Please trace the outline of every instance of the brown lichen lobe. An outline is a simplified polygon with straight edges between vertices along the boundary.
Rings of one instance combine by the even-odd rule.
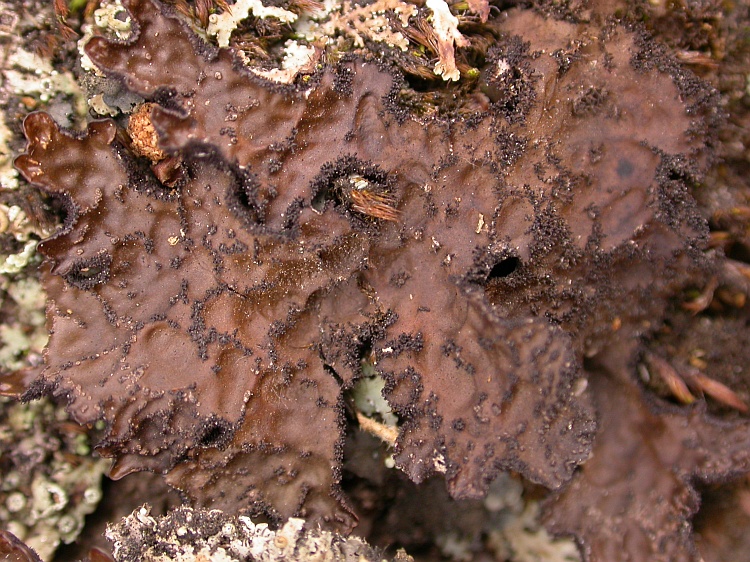
[[[650,560],[667,561],[701,560],[692,538],[689,520],[701,501],[690,481],[697,478],[710,481],[745,471],[750,464],[750,434],[747,423],[729,423],[706,416],[704,407],[685,412],[675,408],[659,409],[652,396],[646,396],[628,374],[625,354],[621,352],[604,357],[591,366],[600,416],[600,430],[592,457],[572,479],[566,488],[548,501],[546,525],[554,532],[574,533],[581,544],[585,560],[619,560],[622,552],[647,553]]]
[[[237,233],[247,231],[244,223],[227,209],[229,200],[251,184],[249,178],[198,160],[189,169],[191,181],[172,191],[158,184],[120,148],[74,139],[65,135],[68,155],[85,154],[91,165],[79,171],[76,185],[93,191],[98,199],[84,208],[73,188],[68,194],[74,202],[64,231],[43,243],[41,250],[51,259],[43,275],[50,294],[50,330],[67,352],[58,355],[51,346],[47,352],[49,383],[57,379],[57,392],[68,394],[77,420],[87,424],[104,417],[111,425],[101,448],[120,457],[115,472],[121,475],[136,467],[166,470],[187,453],[206,446],[223,447],[257,401],[272,411],[255,413],[252,435],[245,435],[244,448],[248,452],[254,445],[274,455],[273,472],[284,465],[280,455],[293,438],[285,420],[295,420],[299,431],[314,421],[322,436],[293,450],[293,455],[305,455],[305,464],[312,468],[317,452],[332,460],[339,437],[338,384],[324,370],[310,345],[279,354],[267,336],[276,318],[285,319],[294,307],[294,293],[306,294],[291,275],[325,271],[357,256],[348,238],[329,245],[327,257],[319,257],[319,247],[300,252],[269,238],[267,250],[247,244],[253,239],[238,239]],[[235,285],[223,263],[231,259],[235,267],[249,268],[262,258],[266,264],[253,266],[259,287],[253,289],[254,279],[248,278],[242,286]],[[24,171],[35,157],[45,162],[44,143],[36,145],[16,163]],[[25,123],[30,132],[46,125],[58,131],[47,116],[35,113]],[[306,290],[311,292],[328,281],[322,274],[306,275]],[[334,479],[327,459],[321,479],[326,497]],[[324,219],[313,213],[306,227],[313,232]],[[36,179],[57,173],[54,167],[40,172]],[[95,123],[91,139],[105,123]],[[287,258],[282,271],[277,254]],[[105,178],[97,164],[108,166]],[[295,393],[304,393],[307,400],[296,399]],[[280,503],[296,505],[295,498]],[[188,381],[174,380],[183,373]]]
[[[494,93],[488,111],[469,120],[418,122],[397,106],[393,75],[372,61],[349,60],[320,72],[307,89],[280,88],[239,69],[231,51],[210,49],[155,1],[126,1],[138,28],[126,45],[93,38],[86,51],[98,66],[156,105],[150,114],[161,148],[181,163],[176,183],[165,186],[116,136],[113,121],[93,122],[83,137],[60,131],[46,114],[32,114],[24,124],[30,145],[15,163],[28,180],[69,201],[65,229],[42,244],[51,337],[45,370],[28,395],[48,388],[69,398],[71,412],[84,424],[103,418],[110,424],[101,450],[117,458],[116,475],[146,468],[166,472],[168,480],[203,505],[256,511],[277,521],[295,515],[348,531],[355,519],[339,488],[342,443],[346,425],[343,394],[362,374],[362,361],[370,357],[401,424],[395,452],[396,463],[416,482],[441,471],[454,498],[481,496],[499,470],[512,469],[551,488],[560,488],[589,455],[596,424],[581,357],[605,352],[612,341],[645,333],[644,319],[660,316],[705,229],[683,188],[694,172],[684,161],[701,161],[706,113],[683,75],[654,70],[637,35],[622,27],[577,26],[516,9],[489,23],[500,38],[488,54],[484,88]],[[393,212],[384,217],[364,209],[352,194],[363,181]],[[563,66],[557,49],[575,45]]]

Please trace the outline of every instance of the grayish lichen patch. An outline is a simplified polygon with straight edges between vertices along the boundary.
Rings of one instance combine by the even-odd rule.
[[[10,96],[23,97],[23,103],[34,108],[40,104],[46,105],[58,121],[65,125],[70,125],[85,115],[85,106],[80,88],[72,72],[56,70],[49,60],[24,43],[24,38],[30,30],[38,29],[49,15],[43,13],[33,16],[16,3],[0,3],[0,9],[8,23],[0,26],[0,42],[3,46],[0,62],[0,101],[4,106]],[[17,185],[16,174],[11,168],[8,129],[8,120],[3,111],[2,120],[6,126],[0,129],[0,178],[4,187],[13,187]]]
[[[17,370],[26,367],[30,362],[37,363],[41,361],[41,352],[48,339],[45,324],[44,306],[46,297],[38,281],[32,278],[21,278],[13,282],[6,277],[2,277],[2,287],[5,292],[3,301],[12,300],[15,307],[15,315],[7,319],[0,325],[0,365],[6,370]]]
[[[456,525],[446,525],[446,530],[437,534],[434,540],[445,560],[464,562],[476,560],[478,548],[492,556],[492,560],[512,562],[579,562],[581,558],[574,540],[570,538],[555,538],[546,532],[541,522],[539,501],[525,496],[522,481],[508,473],[502,473],[491,485],[487,496],[481,503],[483,523],[477,527],[467,526],[466,521],[472,521],[473,515],[468,510],[459,517],[464,521]],[[461,509],[461,504],[457,504],[455,509]]]
[[[543,527],[540,520],[540,506],[538,501],[523,499],[521,483],[504,473],[495,481],[484,501],[485,508],[498,518],[498,524],[488,533],[487,540],[488,549],[494,554],[497,560],[506,560],[514,562],[579,562],[581,558],[575,543],[571,538],[553,538]]]
[[[385,399],[382,394],[385,382],[382,378],[375,376],[361,378],[355,385],[353,389],[353,398],[358,411],[369,417],[377,417],[385,425],[392,427],[396,427],[398,419]]]
[[[8,142],[12,134],[5,122],[4,116],[0,116],[0,145],[0,184],[9,187],[15,187],[17,184],[17,173],[12,166],[12,157]]]
[[[58,546],[75,540],[83,528],[85,516],[95,509],[101,497],[100,481],[110,462],[93,456],[88,436],[84,430],[69,419],[63,408],[46,399],[23,404],[0,397],[0,527],[11,532],[37,551],[43,560],[51,560]],[[48,339],[44,315],[45,295],[37,279],[22,274],[8,275],[6,271],[0,278],[0,307],[5,318],[0,325],[0,371],[17,371],[40,363],[42,351]],[[0,205],[0,212],[5,212],[5,207]]]
[[[16,205],[10,205],[0,204],[0,235],[12,236],[21,248],[18,252],[4,253],[0,250],[0,274],[12,274],[21,272],[36,255],[36,247],[38,240],[46,234],[43,230],[32,225],[25,211]]]
[[[337,48],[344,48],[344,44],[341,40],[346,38],[352,41],[355,47],[365,47],[365,40],[378,42],[407,51],[410,42],[403,33],[394,29],[388,18],[387,13],[392,12],[402,26],[408,26],[410,18],[418,13],[415,5],[397,0],[377,0],[366,5],[354,5],[350,2],[346,1],[313,18],[308,22],[303,21],[298,28],[300,33],[309,41],[324,41],[328,44],[337,44]]]
[[[43,102],[47,102],[59,93],[63,93],[77,96],[76,102],[80,102],[80,89],[71,73],[67,72],[62,73],[54,69],[48,61],[37,54],[28,51],[22,48],[12,49],[9,54],[4,73],[4,78],[10,88],[15,92],[36,96]],[[82,113],[81,108],[76,107],[77,112]]]
[[[86,93],[86,102],[89,109],[97,115],[104,116],[115,116],[121,113],[128,113],[143,101],[139,96],[134,96],[123,92],[122,85],[115,81],[108,79],[98,70],[85,53],[84,49],[89,40],[96,35],[104,34],[119,40],[127,40],[131,32],[131,20],[120,0],[102,1],[97,9],[93,11],[93,21],[85,23],[82,27],[83,34],[77,43],[80,65],[84,73],[81,78],[81,85]]]
[[[95,509],[101,497],[100,479],[110,463],[106,460],[92,457],[88,438],[84,431],[69,420],[63,409],[46,400],[22,404],[0,399],[0,526],[8,530],[35,549],[42,559],[50,561],[60,543],[70,543],[78,536],[83,526],[85,516]]]
[[[345,538],[331,532],[306,527],[304,520],[292,517],[279,530],[272,530],[266,523],[256,524],[248,517],[230,515],[217,510],[196,509],[181,507],[172,511],[165,517],[151,517],[150,507],[146,505],[135,511],[118,524],[108,527],[107,538],[114,544],[114,556],[117,562],[196,562],[210,560],[214,562],[252,561],[265,562],[382,562],[413,562],[412,558],[401,551],[394,557],[386,557],[358,537]]]

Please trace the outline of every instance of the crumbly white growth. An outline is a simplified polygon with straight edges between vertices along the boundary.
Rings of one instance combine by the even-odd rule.
[[[6,88],[18,94],[36,95],[41,101],[46,102],[59,93],[82,95],[80,89],[73,75],[69,72],[60,72],[54,69],[48,61],[33,53],[28,52],[22,49],[15,49],[10,54],[5,64],[3,75]]]
[[[156,518],[150,515],[150,506],[144,505],[115,525],[108,525],[106,536],[113,544],[113,554],[117,562],[205,562],[230,562],[250,560],[265,562],[388,562],[358,537],[345,538],[327,531],[316,529],[306,530],[304,519],[290,518],[280,529],[273,531],[266,523],[256,524],[248,517],[227,515],[218,510],[193,509],[185,506],[172,510],[168,515]],[[394,558],[394,562],[414,562],[408,555],[401,553]]]
[[[298,18],[296,14],[280,8],[263,6],[260,0],[239,0],[231,8],[231,12],[210,15],[207,32],[209,36],[215,36],[219,47],[228,47],[231,34],[240,22],[251,13],[259,18],[275,17],[284,22],[294,24],[294,36],[309,43],[344,46],[344,38],[350,39],[355,48],[364,48],[366,40],[382,43],[407,52],[410,42],[404,34],[394,29],[387,14],[395,14],[401,26],[408,27],[410,18],[419,14],[415,4],[397,0],[377,0],[370,4],[359,6],[348,0],[326,0],[320,8]],[[445,80],[457,81],[461,76],[455,61],[455,48],[468,46],[469,42],[458,30],[459,20],[451,12],[445,0],[427,0],[426,5],[432,12],[430,20],[438,46],[438,60],[433,71]],[[284,52],[284,62],[279,69],[260,69],[249,67],[252,72],[279,83],[291,83],[298,72],[309,60],[313,49],[297,42],[287,42]]]
[[[407,27],[409,18],[417,14],[417,9],[414,5],[396,0],[380,0],[365,6],[353,6],[349,0],[344,0],[340,10],[331,12],[329,19],[320,25],[318,29],[308,31],[306,37],[312,40],[325,36],[330,41],[336,34],[341,33],[352,38],[356,47],[364,47],[364,38],[385,43],[392,47],[396,47],[405,52],[408,48],[408,40],[402,33],[392,30],[385,11],[392,10],[397,15],[402,25]]]
[[[456,66],[454,47],[464,47],[469,45],[469,41],[458,31],[459,19],[450,12],[449,6],[442,0],[426,0],[426,7],[432,11],[432,26],[437,36],[439,45],[438,54],[439,60],[434,69],[435,74],[442,76],[445,81],[451,80],[456,81],[460,79],[460,72]]]
[[[104,100],[104,95],[100,93],[93,96],[88,100],[88,105],[97,115],[115,117],[119,112],[117,109],[110,106]]]
[[[366,376],[357,381],[352,391],[352,396],[360,429],[369,433],[380,439],[391,447],[394,447],[398,436],[398,419],[385,399],[382,393],[385,382],[380,376]],[[389,468],[393,468],[396,462],[390,454],[385,460],[385,465]],[[363,369],[366,373],[374,368],[370,365],[365,365]]]
[[[249,67],[252,72],[267,79],[278,83],[291,84],[299,72],[310,65],[315,60],[317,55],[314,47],[308,45],[304,45],[294,40],[289,40],[285,42],[284,53],[281,68],[266,70]]]
[[[472,560],[474,555],[472,547],[474,546],[473,536],[463,536],[459,533],[455,532],[450,532],[437,537],[436,542],[444,558],[449,559],[454,562],[468,562]]]
[[[60,72],[54,69],[50,62],[35,54],[16,47],[13,43],[6,51],[7,57],[2,62],[2,75],[0,82],[5,90],[13,92],[17,95],[24,95],[36,98],[42,102],[48,102],[59,94],[70,95],[73,101],[73,111],[61,118],[73,118],[83,115],[85,111],[82,92],[71,72]],[[7,151],[3,147],[0,151],[0,165],[3,169],[3,176],[9,180],[9,186],[3,182],[4,187],[17,187],[15,175],[10,169],[11,164],[8,160],[7,154],[3,163],[3,153]],[[4,137],[0,145],[6,144],[8,131],[0,131],[0,136]]]
[[[37,232],[29,220],[25,212],[19,207],[0,204],[0,234],[9,233],[18,241],[23,243],[23,249],[15,254],[6,255],[0,254],[0,274],[17,273],[21,271],[35,254],[38,239],[30,237],[32,233],[40,237],[49,236],[50,232]]]
[[[98,9],[94,11],[94,22],[100,29],[107,30],[115,34],[119,40],[124,40],[130,36],[131,30],[131,19],[126,10],[122,5],[120,0],[116,0],[113,2],[104,4]],[[122,13],[126,17],[119,18]]]
[[[18,175],[12,164],[13,159],[11,151],[7,142],[11,139],[12,134],[5,123],[4,114],[0,114],[0,185],[5,188],[13,189],[18,187]]]
[[[251,13],[256,17],[263,19],[270,17],[274,17],[285,23],[294,23],[298,18],[297,14],[279,7],[270,7],[264,6],[260,0],[239,0],[231,6],[231,11],[226,11],[221,14],[211,14],[209,17],[209,24],[207,28],[207,33],[211,36],[216,36],[219,47],[228,47],[231,34],[236,29],[240,22],[248,17]]]
[[[42,351],[48,340],[48,333],[45,326],[45,310],[46,296],[38,280],[31,278],[21,278],[10,281],[5,278],[1,278],[1,286],[7,299],[11,299],[17,307],[13,316],[0,326],[0,364],[6,371],[15,371],[28,366],[28,359],[32,356],[37,360],[41,359]]]
[[[321,24],[328,19],[331,14],[341,9],[341,4],[339,0],[323,0],[319,4],[313,7],[308,11],[301,14],[294,26],[293,35],[308,42],[317,41],[327,44],[333,41],[331,37],[323,37],[324,34],[320,31]]]
[[[83,35],[77,44],[78,51],[80,56],[81,67],[86,71],[93,72],[99,76],[103,75],[86,54],[84,48],[89,41],[96,33],[97,29],[113,35],[121,40],[125,40],[130,36],[131,30],[131,19],[126,9],[122,5],[120,0],[115,0],[112,2],[104,2],[98,9],[94,11],[94,25],[87,24],[82,27]],[[126,17],[121,17],[122,13]]]
[[[82,26],[83,35],[77,43],[81,67],[95,79],[83,83],[97,83],[96,79],[107,80],[104,75],[89,58],[85,51],[85,47],[91,38],[102,33],[106,36],[115,37],[120,40],[125,40],[130,37],[132,29],[132,20],[125,7],[121,4],[121,0],[106,0],[94,11],[93,18],[94,24],[86,24]],[[104,87],[99,83],[97,88],[87,87],[89,97],[87,101],[88,108],[98,115],[106,117],[113,117],[127,110],[121,106],[116,104],[109,105],[104,99],[105,93],[98,88]]]
[[[18,273],[26,267],[31,259],[36,255],[36,248],[38,241],[34,240],[31,240],[26,242],[23,248],[20,252],[6,256],[4,258],[0,264],[0,273]]]

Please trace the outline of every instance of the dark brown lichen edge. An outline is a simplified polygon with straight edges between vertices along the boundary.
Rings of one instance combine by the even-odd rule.
[[[638,33],[618,24],[570,23],[541,18],[531,11],[513,10],[486,24],[499,39],[487,54],[481,87],[493,93],[487,112],[451,121],[419,122],[397,105],[398,79],[376,62],[354,59],[320,71],[306,88],[273,86],[243,69],[231,51],[209,48],[163,6],[152,0],[124,1],[134,20],[134,34],[127,44],[92,38],[86,52],[99,68],[158,106],[150,113],[162,147],[172,157],[169,186],[160,183],[147,162],[133,155],[113,121],[92,122],[84,136],[61,131],[46,114],[31,114],[24,123],[29,147],[15,164],[27,180],[66,201],[68,213],[63,230],[40,245],[51,335],[44,371],[26,394],[27,399],[48,391],[68,397],[70,413],[81,423],[108,422],[100,451],[116,458],[115,475],[146,469],[161,471],[197,504],[264,515],[277,522],[294,515],[347,533],[357,521],[339,486],[346,419],[342,393],[363,375],[362,363],[369,360],[386,384],[384,394],[400,418],[395,462],[415,482],[441,471],[454,498],[480,497],[499,470],[512,469],[547,487],[559,489],[591,454],[595,430],[592,392],[610,388],[604,383],[588,384],[581,358],[606,356],[613,343],[646,334],[649,320],[662,317],[668,297],[694,273],[706,229],[685,187],[699,174],[714,107],[710,92]],[[687,461],[683,475],[715,478],[748,467],[745,454],[715,469]],[[353,190],[365,190],[394,209],[388,221],[354,203]],[[591,530],[580,517],[554,527],[593,544]],[[647,533],[631,555],[642,560],[660,551],[660,542]],[[663,516],[685,522],[693,508],[677,497]],[[745,446],[738,429],[721,451]],[[642,403],[637,386],[622,384],[623,394]],[[587,468],[574,477],[586,486]]]

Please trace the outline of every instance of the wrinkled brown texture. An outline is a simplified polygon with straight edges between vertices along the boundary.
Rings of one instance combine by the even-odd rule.
[[[454,498],[480,497],[499,470],[512,469],[552,489],[561,487],[591,452],[596,406],[603,425],[593,455],[552,508],[551,524],[557,531],[575,534],[593,559],[614,552],[668,553],[676,559],[692,556],[686,520],[697,507],[689,478],[716,478],[747,468],[745,426],[734,426],[712,442],[714,427],[702,413],[664,412],[646,402],[632,380],[630,357],[621,356],[617,377],[581,370],[583,356],[605,356],[612,341],[648,334],[685,274],[695,274],[707,229],[686,189],[705,163],[704,144],[716,112],[711,91],[679,67],[641,32],[615,23],[578,25],[515,9],[488,23],[500,39],[489,49],[479,86],[491,109],[462,120],[419,122],[398,105],[399,80],[377,62],[353,59],[318,72],[307,89],[273,86],[241,69],[231,51],[208,48],[166,10],[149,0],[125,2],[136,21],[133,40],[124,44],[93,38],[86,52],[100,68],[158,106],[151,113],[162,148],[184,162],[174,190],[159,183],[146,163],[132,155],[111,121],[92,122],[85,136],[66,134],[44,114],[29,115],[24,126],[30,145],[15,164],[29,181],[69,201],[64,231],[41,244],[51,337],[45,370],[27,396],[49,389],[68,397],[71,411],[80,422],[108,421],[108,432],[99,449],[117,458],[116,475],[146,468],[161,471],[200,505],[259,512],[276,521],[296,514],[347,532],[356,520],[339,487],[345,418],[343,393],[363,374],[361,363],[370,361],[386,383],[384,394],[401,420],[395,462],[415,483],[442,471]],[[622,525],[644,537],[616,549],[598,544],[584,510],[599,502],[596,474],[609,460],[596,453],[609,447],[647,447],[649,437],[636,429],[652,418],[663,424],[672,449],[667,459],[645,457],[657,478],[673,463],[678,471],[662,493],[674,495],[646,516],[684,532],[666,546],[630,511]],[[352,204],[355,177],[395,206],[399,220],[383,220]],[[623,499],[654,490],[646,477],[601,506],[605,519],[621,512]]]

